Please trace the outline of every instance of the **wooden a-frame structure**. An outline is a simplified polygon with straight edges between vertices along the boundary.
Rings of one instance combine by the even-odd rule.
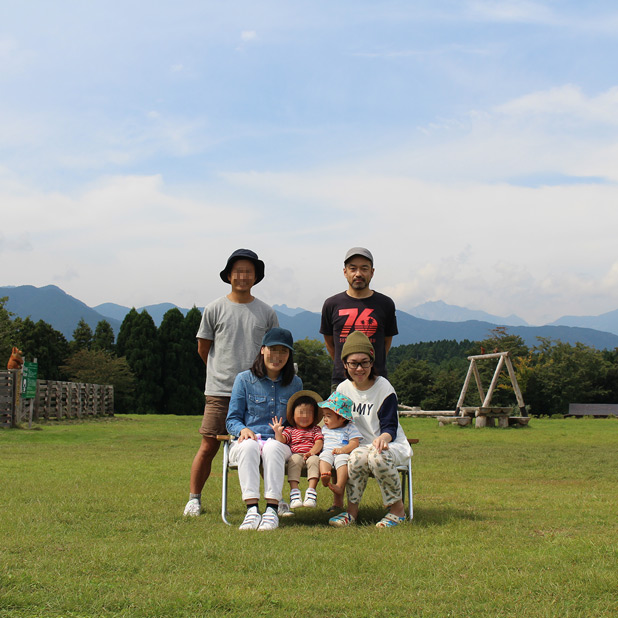
[[[494,421],[497,417],[500,426],[509,427],[509,417],[513,419],[522,419],[519,424],[526,424],[528,416],[509,353],[509,351],[469,356],[470,365],[457,404],[455,412],[455,416],[469,416],[474,415],[476,419],[476,427],[485,427],[488,423],[492,426]],[[505,364],[510,378],[522,417],[510,417],[510,408],[498,407],[491,407],[491,400],[501,372]],[[499,358],[490,386],[486,394],[483,389],[476,361]],[[481,405],[476,407],[464,407],[463,405],[470,383],[472,376],[474,376],[480,397]]]

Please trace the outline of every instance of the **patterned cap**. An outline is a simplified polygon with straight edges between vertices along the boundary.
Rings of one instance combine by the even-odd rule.
[[[336,390],[330,395],[326,401],[319,402],[318,405],[323,408],[328,408],[348,421],[352,421],[352,407],[353,403],[351,399]]]

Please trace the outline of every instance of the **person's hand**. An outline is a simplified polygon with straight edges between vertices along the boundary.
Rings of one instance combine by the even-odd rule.
[[[388,443],[389,445],[389,441],[385,438],[382,436],[377,437],[379,438],[374,439],[372,443],[378,453],[380,453],[384,450],[388,450],[389,448]]]
[[[269,423],[269,425],[273,430],[276,434],[282,432],[283,426],[282,419],[277,417],[273,417],[271,420],[273,422]]]
[[[238,440],[239,443],[246,439],[250,439],[255,440],[257,439],[255,433],[250,429],[246,427],[241,430]]]
[[[308,458],[312,456],[312,454],[311,452],[307,452],[303,454],[303,460],[306,461],[307,461]]]
[[[332,451],[332,452],[334,455],[343,454],[343,453],[341,448],[334,448]]]

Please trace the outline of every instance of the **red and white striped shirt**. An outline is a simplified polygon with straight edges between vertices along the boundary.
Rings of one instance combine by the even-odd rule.
[[[320,427],[314,424],[313,426],[308,428],[286,427],[283,430],[283,435],[291,449],[292,453],[305,453],[310,451],[317,440],[323,440],[323,436]]]

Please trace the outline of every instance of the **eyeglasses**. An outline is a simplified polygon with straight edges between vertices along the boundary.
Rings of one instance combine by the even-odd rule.
[[[353,369],[353,370],[358,368],[359,366],[365,369],[369,368],[373,364],[371,360],[366,360],[359,363],[359,362],[350,361],[345,363],[348,368]]]

